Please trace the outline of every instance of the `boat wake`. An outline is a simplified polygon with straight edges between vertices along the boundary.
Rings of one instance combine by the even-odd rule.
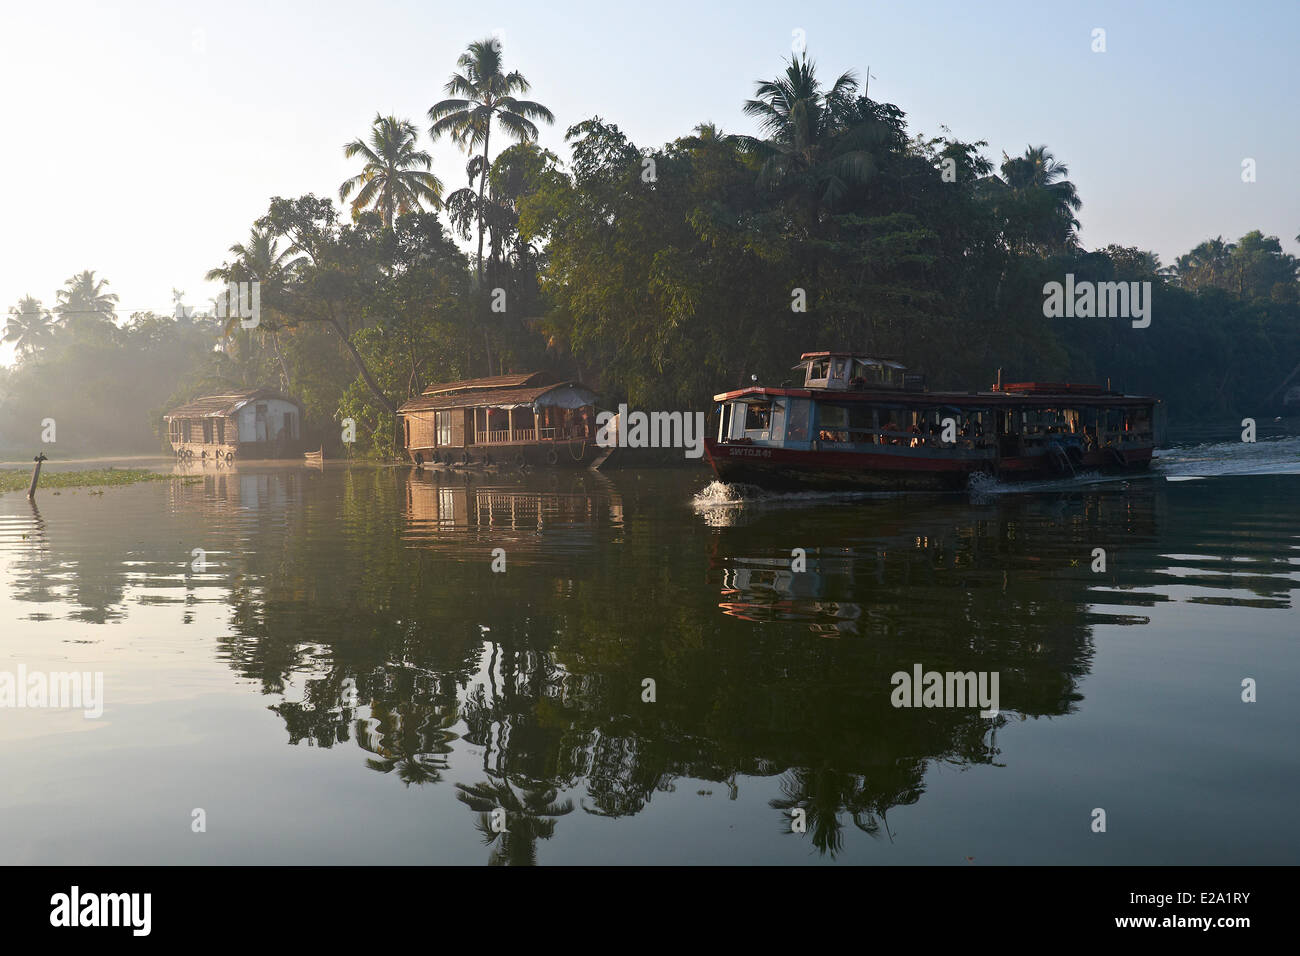
[[[1300,437],[1283,437],[1248,443],[1237,441],[1203,443],[1156,450],[1152,471],[1171,480],[1191,480],[1224,476],[1284,474],[1300,474]]]

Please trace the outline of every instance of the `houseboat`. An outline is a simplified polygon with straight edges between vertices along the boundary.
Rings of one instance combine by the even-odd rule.
[[[212,460],[230,462],[236,459],[269,459],[301,456],[302,450],[302,406],[295,400],[269,389],[256,389],[200,397],[164,415],[171,447],[178,458]]]
[[[596,447],[595,394],[580,383],[560,380],[549,372],[540,371],[496,376],[428,386],[419,397],[404,403],[398,410],[399,439],[408,457],[417,464],[440,462],[448,464],[547,465],[565,467],[589,467],[604,450]]]
[[[715,417],[705,442],[706,455],[720,480],[785,490],[943,490],[964,487],[973,474],[981,473],[1007,480],[1071,476],[1081,471],[1136,470],[1148,468],[1155,445],[1153,427],[1158,399],[1122,394],[1094,385],[1029,382],[997,385],[987,392],[932,392],[900,363],[853,352],[805,352],[795,369],[803,372],[803,387],[750,387],[715,395]]]

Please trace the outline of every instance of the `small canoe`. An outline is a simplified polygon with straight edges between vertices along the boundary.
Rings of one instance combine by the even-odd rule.
[[[322,448],[313,452],[307,452],[303,454],[304,459],[307,464],[323,464],[323,445]]]

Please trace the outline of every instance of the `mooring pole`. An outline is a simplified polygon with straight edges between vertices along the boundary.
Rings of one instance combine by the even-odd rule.
[[[42,453],[34,458],[35,464],[27,495],[28,500],[34,501],[42,465],[42,463],[48,458]]]

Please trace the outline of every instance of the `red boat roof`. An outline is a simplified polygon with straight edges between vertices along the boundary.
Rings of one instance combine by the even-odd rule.
[[[1119,394],[1112,392],[1108,392],[1098,385],[1088,384],[1061,383],[1025,382],[1005,384],[1001,386],[993,385],[993,391],[1029,394],[1087,394],[1094,395]]]

